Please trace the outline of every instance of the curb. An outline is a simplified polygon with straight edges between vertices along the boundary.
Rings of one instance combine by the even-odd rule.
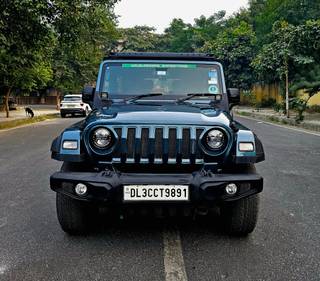
[[[290,119],[283,118],[275,115],[269,116],[271,115],[267,115],[257,114],[253,112],[244,111],[238,110],[234,110],[235,113],[239,116],[245,116],[254,118],[263,121],[265,121],[278,124],[285,125],[297,128],[300,128],[312,131],[319,132],[320,132],[320,125],[307,123],[303,122],[300,124],[296,124],[294,120]]]

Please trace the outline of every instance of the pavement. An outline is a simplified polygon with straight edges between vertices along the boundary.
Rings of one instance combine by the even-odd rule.
[[[6,114],[5,111],[0,112],[0,123],[2,122],[6,122],[14,120],[27,118],[24,106],[20,106],[15,110],[11,110],[9,114],[10,118],[6,118]],[[60,112],[57,110],[55,105],[29,105],[27,106],[31,107],[36,117],[37,116],[51,114],[56,114]]]
[[[290,110],[290,118],[287,118],[284,114],[280,112],[276,112],[271,108],[262,108],[256,109],[252,107],[244,106],[236,106],[233,110],[236,114],[240,115],[249,116],[258,119],[266,121],[270,121],[302,128],[308,130],[316,131],[320,132],[320,113],[311,113],[305,112],[304,115],[305,117],[303,121],[298,124],[295,120],[296,113]]]
[[[61,163],[50,159],[49,149],[52,139],[66,127],[79,120],[79,118],[55,119],[0,133],[0,280],[124,280],[211,280],[282,280],[297,280],[318,281],[320,277],[320,183],[319,165],[320,161],[320,136],[243,118],[237,117],[239,121],[256,132],[264,144],[267,160],[257,165],[257,170],[265,177],[265,186],[261,198],[261,212],[256,230],[247,238],[230,237],[220,232],[215,221],[182,222],[175,220],[169,222],[134,219],[130,221],[102,221],[100,230],[88,236],[70,237],[61,230],[56,217],[55,206],[55,195],[49,188],[49,176],[60,167]]]

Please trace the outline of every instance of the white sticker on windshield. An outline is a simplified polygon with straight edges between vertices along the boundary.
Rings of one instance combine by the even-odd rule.
[[[213,76],[209,81],[208,79],[208,84],[212,85],[213,84],[217,84],[217,78],[213,78]]]
[[[166,76],[167,72],[165,71],[161,71],[163,70],[159,71],[161,70],[157,71],[157,75],[160,76]]]

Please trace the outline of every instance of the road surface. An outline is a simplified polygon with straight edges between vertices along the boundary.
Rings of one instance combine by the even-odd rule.
[[[320,136],[313,135],[243,118],[237,118],[256,132],[263,142],[266,154],[266,161],[257,165],[257,169],[265,178],[265,187],[261,197],[261,209],[259,221],[255,232],[247,238],[235,238],[226,236],[218,230],[214,221],[211,226],[208,222],[171,223],[136,220],[130,223],[117,222],[113,223],[105,222],[98,232],[85,237],[71,237],[62,232],[58,224],[55,211],[55,195],[49,188],[49,175],[59,168],[60,163],[50,159],[49,149],[52,139],[67,126],[78,119],[58,119],[0,133],[0,280],[189,280],[309,280],[320,280],[320,172]]]

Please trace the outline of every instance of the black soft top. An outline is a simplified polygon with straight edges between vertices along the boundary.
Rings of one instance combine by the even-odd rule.
[[[219,60],[215,59],[212,54],[198,53],[182,53],[162,52],[121,52],[117,53],[110,53],[109,56],[105,57],[104,60],[159,60],[171,60],[192,61],[212,61],[219,62]]]

